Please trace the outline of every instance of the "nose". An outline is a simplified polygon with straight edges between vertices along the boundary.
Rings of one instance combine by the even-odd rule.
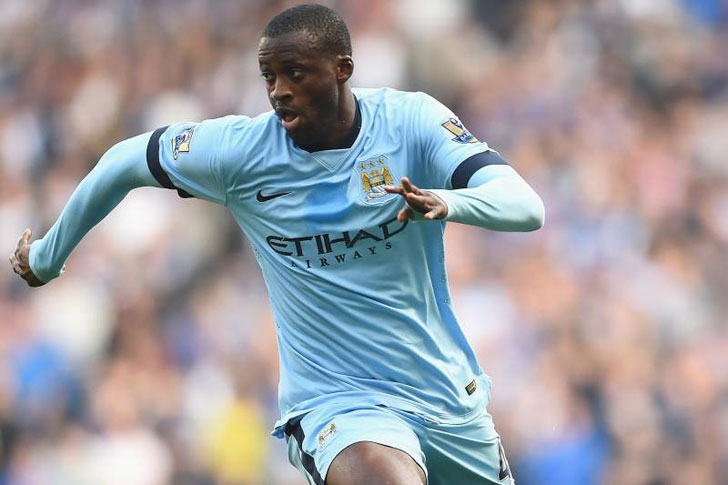
[[[269,95],[272,101],[280,101],[286,98],[292,97],[292,93],[290,88],[290,84],[285,81],[284,76],[277,76],[270,91]]]

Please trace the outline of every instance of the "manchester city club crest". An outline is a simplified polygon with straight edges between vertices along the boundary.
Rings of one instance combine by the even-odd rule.
[[[384,189],[384,185],[392,185],[398,182],[398,178],[392,173],[391,164],[386,156],[382,155],[378,156],[356,162],[356,170],[360,183],[361,192],[365,202],[370,203],[378,203],[387,201],[392,199],[397,194],[389,194]]]

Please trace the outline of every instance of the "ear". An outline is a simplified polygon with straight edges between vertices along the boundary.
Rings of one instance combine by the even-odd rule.
[[[354,67],[353,58],[349,55],[339,55],[336,59],[335,71],[338,82],[342,84],[349,80],[353,73]]]

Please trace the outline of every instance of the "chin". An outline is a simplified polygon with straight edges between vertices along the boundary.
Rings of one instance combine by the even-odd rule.
[[[288,136],[298,145],[305,144],[307,140],[307,137],[303,136],[302,135],[299,130],[294,130],[296,131],[287,131]]]
[[[299,128],[294,131],[287,131],[288,136],[292,139],[297,146],[304,149],[309,148],[318,144],[318,137],[312,135],[311,133]]]

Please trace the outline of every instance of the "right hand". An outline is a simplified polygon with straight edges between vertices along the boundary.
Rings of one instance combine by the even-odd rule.
[[[405,200],[406,204],[398,213],[397,218],[398,222],[404,222],[415,217],[415,212],[423,214],[424,219],[429,220],[442,219],[446,217],[448,212],[448,207],[444,201],[433,193],[415,186],[407,177],[402,177],[400,181],[402,185],[396,186],[388,185],[384,187],[385,191],[392,194],[399,194]]]
[[[30,267],[29,258],[31,231],[29,228],[26,228],[18,242],[15,252],[10,255],[9,260],[14,271],[18,275],[27,282],[30,287],[38,287],[46,284],[38,278],[32,271]]]

